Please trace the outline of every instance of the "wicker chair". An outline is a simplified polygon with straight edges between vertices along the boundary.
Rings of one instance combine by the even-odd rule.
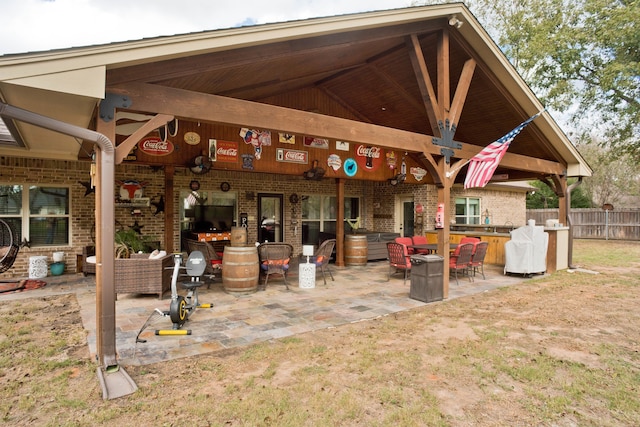
[[[319,268],[322,273],[325,286],[326,285],[325,268],[330,274],[331,280],[334,281],[334,278],[331,271],[329,267],[329,262],[332,256],[333,251],[336,243],[336,239],[328,239],[323,242],[316,251],[314,255],[315,259],[316,268]]]
[[[260,263],[260,268],[265,276],[264,287],[265,290],[270,274],[279,274],[283,276],[284,282],[287,290],[289,289],[286,276],[290,266],[290,261],[293,251],[292,245],[285,243],[277,243],[263,243],[258,246],[258,251]]]
[[[172,272],[172,268],[174,264],[174,258],[172,254],[168,254],[161,258],[150,259],[148,254],[131,254],[131,258],[119,258],[115,259],[115,270],[114,281],[116,294],[123,293],[152,294],[157,294],[159,299],[162,299],[163,294],[171,288]]]
[[[95,257],[96,253],[94,246],[84,246],[82,255],[83,257],[82,268],[82,272],[85,277],[89,274],[96,274],[96,269],[95,258],[93,258],[93,262],[89,262],[88,259],[91,257]]]

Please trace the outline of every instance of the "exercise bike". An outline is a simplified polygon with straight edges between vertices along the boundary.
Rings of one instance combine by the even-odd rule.
[[[181,253],[174,254],[174,262],[171,286],[171,300],[168,312],[161,312],[165,316],[169,316],[173,324],[172,330],[156,330],[155,335],[190,335],[192,331],[180,329],[197,308],[212,308],[213,304],[199,304],[198,297],[198,288],[204,284],[200,279],[204,273],[206,265],[206,260],[201,251],[193,251],[189,256],[184,267],[181,267],[183,257]],[[190,281],[181,283],[182,287],[188,290],[186,296],[178,295],[178,279],[182,268],[186,269],[186,274],[190,277]]]

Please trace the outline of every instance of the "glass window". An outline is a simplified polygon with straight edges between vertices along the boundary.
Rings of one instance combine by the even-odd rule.
[[[321,237],[326,238],[334,238],[336,233],[337,207],[337,200],[335,196],[319,195],[302,195],[302,220],[303,244],[318,244]],[[345,229],[350,229],[346,219],[354,220],[359,217],[359,198],[348,198],[345,198]]]
[[[455,216],[456,224],[480,224],[480,199],[476,198],[456,198],[455,203]]]
[[[66,187],[51,187],[11,185],[0,185],[0,216],[12,226],[17,240],[27,239],[32,247],[59,245],[68,245],[70,240],[70,190]]]
[[[0,218],[6,222],[12,229],[15,241],[22,241],[22,208],[23,186],[19,185],[0,185]]]

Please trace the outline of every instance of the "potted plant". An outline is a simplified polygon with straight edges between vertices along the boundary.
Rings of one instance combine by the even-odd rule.
[[[115,247],[115,258],[129,258],[132,253],[143,252],[148,250],[151,243],[149,239],[131,228],[127,230],[123,230],[116,232],[114,237]]]

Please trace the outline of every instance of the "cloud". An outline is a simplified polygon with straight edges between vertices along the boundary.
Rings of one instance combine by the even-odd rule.
[[[337,15],[348,13],[396,8],[409,6],[409,0],[272,0],[267,2],[263,0],[210,1],[206,0],[3,0],[0,9],[4,18],[0,31],[0,54],[15,53],[93,45],[225,28]]]

